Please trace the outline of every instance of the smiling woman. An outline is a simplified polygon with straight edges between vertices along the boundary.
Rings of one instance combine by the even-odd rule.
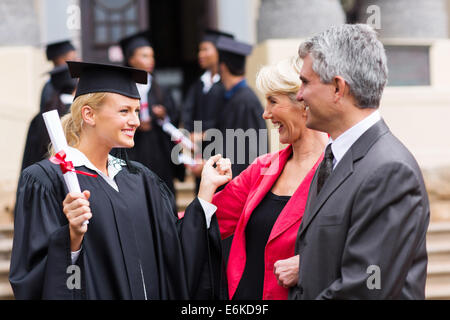
[[[218,298],[213,275],[220,274],[221,245],[218,235],[218,227],[210,205],[197,198],[187,208],[183,219],[179,220],[172,204],[173,195],[162,180],[141,163],[113,157],[109,152],[114,148],[131,148],[134,144],[133,137],[138,126],[139,98],[136,82],[144,83],[148,80],[146,71],[131,68],[76,62],[68,62],[72,76],[80,78],[71,112],[63,118],[63,125],[69,148],[65,150],[75,169],[98,175],[94,177],[82,175],[78,176],[82,193],[68,193],[60,167],[45,159],[25,169],[20,178],[16,201],[14,243],[11,260],[10,280],[16,299],[201,299]],[[231,172],[219,172],[211,166],[221,158],[217,156],[208,162],[209,173],[200,191],[208,198],[213,196],[205,187],[218,186],[229,181]],[[70,285],[70,271],[75,264],[79,267],[81,278],[78,286]]]
[[[295,99],[301,84],[299,77],[299,60],[289,59],[261,69],[257,76],[257,86],[266,97],[267,101],[263,117],[279,128],[280,142],[290,144],[285,149],[259,157],[244,171],[227,184],[225,188],[214,196],[213,202],[218,208],[216,213],[223,239],[234,235],[227,266],[229,297],[234,300],[287,299],[289,287],[296,284],[299,258],[294,255],[295,239],[301,222],[310,184],[321,159],[327,139],[326,134],[306,128],[305,124],[307,116],[303,104]]]

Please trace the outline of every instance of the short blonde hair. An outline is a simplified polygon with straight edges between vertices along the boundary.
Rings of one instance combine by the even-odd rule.
[[[262,67],[257,74],[256,85],[258,90],[265,95],[274,94],[284,94],[295,100],[296,95],[301,86],[301,82],[299,78],[302,61],[297,57],[290,57],[292,58],[282,60],[275,64]]]

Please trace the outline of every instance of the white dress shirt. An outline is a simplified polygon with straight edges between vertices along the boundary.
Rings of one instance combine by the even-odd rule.
[[[108,154],[108,175],[106,175],[92,164],[89,160],[80,150],[70,147],[66,150],[67,158],[73,163],[74,167],[86,166],[88,168],[95,171],[102,178],[113,188],[118,192],[119,192],[118,186],[114,179],[115,176],[122,170],[122,166],[126,166],[126,162],[120,159],[114,157]],[[216,211],[217,207],[210,203],[198,198],[204,212],[207,226],[208,230],[209,228],[212,217]],[[82,248],[79,250],[71,253],[72,264],[74,264],[78,258]]]
[[[212,86],[219,81],[220,81],[220,76],[219,74],[215,74],[211,79],[211,73],[208,69],[200,78],[203,83],[203,92],[204,94],[208,93]]]
[[[346,131],[333,141],[330,136],[329,144],[332,143],[331,147],[334,158],[333,163],[333,170],[339,162],[344,156],[354,143],[371,127],[377,122],[382,119],[378,109],[368,116]]]

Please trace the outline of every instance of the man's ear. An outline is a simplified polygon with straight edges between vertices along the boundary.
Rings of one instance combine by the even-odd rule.
[[[83,122],[91,126],[94,126],[95,124],[95,114],[93,108],[88,105],[84,105],[81,109],[81,113]]]
[[[221,75],[226,72],[228,71],[228,69],[226,65],[223,61],[221,61],[223,62],[219,61],[219,72]]]
[[[335,103],[339,101],[342,97],[347,94],[347,92],[349,89],[348,85],[345,80],[341,77],[339,76],[335,76],[332,82],[335,90],[334,97],[334,101]]]

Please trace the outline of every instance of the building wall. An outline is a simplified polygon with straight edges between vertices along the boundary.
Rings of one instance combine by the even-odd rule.
[[[431,48],[430,56],[431,78],[431,86],[421,87],[386,87],[381,103],[380,110],[392,130],[412,152],[417,158],[420,165],[425,168],[430,168],[450,165],[450,139],[448,139],[448,119],[450,119],[450,77],[450,61],[447,56],[450,51],[450,40],[430,40]],[[255,89],[256,74],[262,65],[271,64],[297,54],[298,47],[302,39],[278,39],[274,40],[268,40],[256,46],[252,54],[248,59],[247,68],[248,81],[265,106],[264,97]],[[280,147],[275,139],[271,143],[272,150],[276,150]],[[396,41],[402,43],[412,43],[412,39],[397,39]],[[273,137],[277,139],[277,134]]]
[[[28,126],[32,118],[39,111],[39,100],[41,88],[46,80],[45,72],[51,68],[42,51],[32,46],[9,46],[0,48],[0,70],[2,70],[0,78],[0,137],[0,149],[3,153],[0,159],[0,223],[11,218],[10,211],[13,203],[22,161],[23,152]]]
[[[256,24],[260,2],[262,0],[217,0],[218,29],[234,34],[238,40],[247,42],[252,44],[256,43]]]

